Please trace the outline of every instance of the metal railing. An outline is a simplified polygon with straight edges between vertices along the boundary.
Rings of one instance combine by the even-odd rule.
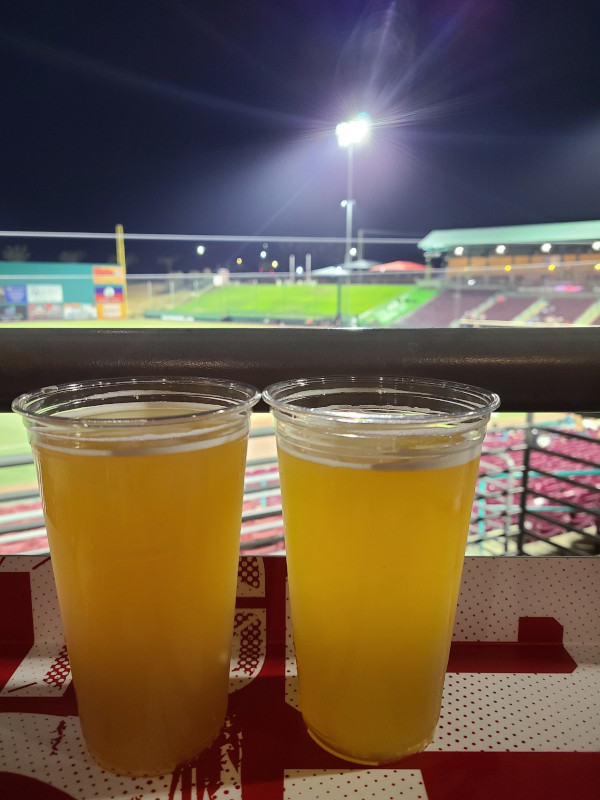
[[[501,445],[488,441],[498,433],[493,430],[484,444],[467,545],[468,554],[493,555],[566,555],[587,556],[600,554],[600,542],[596,522],[600,514],[600,438],[563,428],[534,424],[533,419],[527,427],[503,429],[502,435],[510,441],[520,432],[523,441]],[[241,533],[241,553],[284,552],[281,497],[277,462],[273,447],[273,455],[247,460]],[[4,513],[0,513],[0,555],[4,545],[18,544],[21,552],[47,553],[47,545],[32,549],[31,544],[45,536],[40,496],[36,489],[0,492],[0,507],[4,506]],[[595,458],[549,449],[553,438],[560,442],[573,442],[597,453]],[[531,463],[539,453],[546,461],[554,457],[573,464],[564,470],[548,470]],[[31,456],[24,456],[0,459],[0,468],[33,462]],[[266,427],[251,430],[251,439],[274,436],[273,428]]]

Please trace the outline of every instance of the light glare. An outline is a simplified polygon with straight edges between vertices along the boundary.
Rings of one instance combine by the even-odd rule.
[[[338,139],[338,144],[342,147],[347,147],[364,142],[368,136],[370,128],[369,116],[365,114],[359,114],[355,119],[348,121],[339,123],[336,127],[335,132]]]

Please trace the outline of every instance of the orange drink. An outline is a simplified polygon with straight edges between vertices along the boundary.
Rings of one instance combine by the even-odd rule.
[[[99,764],[112,771],[129,775],[163,774],[199,754],[219,733],[226,714],[249,411],[258,398],[254,389],[225,381],[144,378],[56,387],[19,398],[13,408],[25,415],[38,472],[52,560],[84,738]]]
[[[272,405],[276,422],[293,630],[298,670],[300,708],[310,735],[325,749],[349,760],[367,764],[384,764],[421,750],[431,742],[438,719],[481,446],[487,420],[498,401],[494,394],[454,384],[413,379],[330,379],[294,380],[268,388],[264,398]]]

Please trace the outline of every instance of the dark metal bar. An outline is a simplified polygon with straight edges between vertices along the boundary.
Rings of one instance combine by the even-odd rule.
[[[282,505],[274,505],[272,506],[263,507],[256,509],[254,509],[244,512],[243,517],[243,522],[269,518],[282,515]]]
[[[552,525],[555,525],[568,532],[573,532],[597,542],[598,538],[596,534],[589,533],[575,526],[564,523],[529,509],[527,513],[531,516],[533,516]],[[531,531],[527,531],[525,535],[531,535]]]
[[[586,507],[568,500],[554,496],[528,488],[527,493],[553,501],[554,501],[579,513],[584,513],[600,517],[600,508],[596,509],[592,507]]]
[[[249,382],[261,389],[271,382],[300,376],[342,374],[402,374],[447,379],[483,386],[499,393],[504,411],[558,411],[579,410],[600,411],[600,327],[570,327],[558,329],[518,328],[478,329],[316,329],[304,328],[260,329],[62,329],[58,328],[0,329],[0,410],[8,410],[13,399],[20,393],[56,383],[131,375],[198,375],[217,376]]]
[[[263,538],[265,539],[251,540],[247,541],[242,539],[240,547],[242,552],[253,549],[257,549],[262,547],[280,543],[285,540],[283,535],[279,535],[277,536]]]
[[[0,459],[0,467],[11,467],[24,465],[29,464],[33,464],[33,457],[31,453],[21,454],[10,456],[5,456]]]
[[[558,480],[572,486],[596,492],[600,492],[600,488],[591,484],[580,482],[570,478],[537,468],[531,468],[534,477],[542,476]]]
[[[527,446],[524,452],[522,471],[522,492],[520,500],[520,511],[518,523],[517,551],[520,556],[523,552],[525,529],[524,525],[527,513],[526,498],[529,478],[531,447],[533,443],[533,437],[530,428],[525,433],[525,442]],[[528,422],[533,423],[533,415],[528,412]]]
[[[536,426],[536,433],[545,432],[556,434],[555,435],[584,441],[588,443],[595,444],[600,446],[600,439],[595,439],[587,435],[559,428],[548,427],[544,425],[545,426]]]
[[[26,499],[40,499],[39,489],[31,487],[31,489],[13,490],[0,492],[0,503],[9,501],[11,502]]]
[[[547,543],[559,550],[573,556],[584,557],[589,557],[589,553],[581,551],[576,548],[570,548],[552,541],[550,538],[544,537],[528,531],[525,533],[526,538],[530,538]],[[520,553],[520,555],[529,555],[526,553]]]
[[[14,522],[0,524],[0,537],[5,534],[17,533],[32,530],[40,529],[44,527],[44,518],[40,509],[39,516],[33,515],[23,522],[12,521]]]
[[[550,456],[563,459],[572,463],[582,464],[586,466],[595,467],[600,471],[600,463],[585,459],[578,456],[574,456],[550,450],[533,445],[531,448],[531,452],[538,452]],[[534,471],[536,470],[535,465],[530,467]]]
[[[513,489],[504,489],[492,492],[476,491],[475,496],[475,500],[484,499],[482,500],[498,499],[507,496],[513,496],[522,493],[522,487],[517,487]]]

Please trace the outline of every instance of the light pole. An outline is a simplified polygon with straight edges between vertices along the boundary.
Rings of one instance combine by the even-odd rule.
[[[352,120],[340,123],[336,127],[335,131],[338,139],[339,146],[346,148],[348,153],[347,172],[347,183],[346,198],[341,202],[341,206],[346,210],[345,256],[345,264],[351,260],[353,209],[356,201],[353,197],[354,165],[354,150],[355,146],[364,142],[368,137],[370,129],[370,122],[367,114],[362,113]]]

